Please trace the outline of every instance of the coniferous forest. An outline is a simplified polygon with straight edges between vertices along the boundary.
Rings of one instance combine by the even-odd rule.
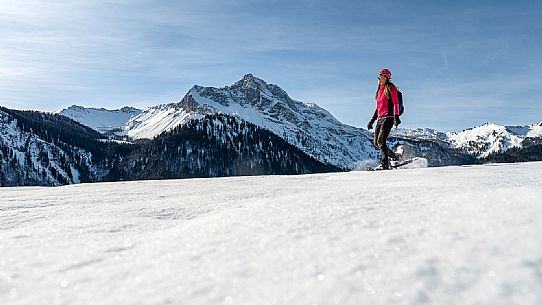
[[[8,145],[4,141],[0,142],[0,184],[4,186],[25,185],[60,185],[84,182],[139,180],[144,179],[164,179],[250,175],[296,174],[341,171],[337,167],[324,164],[316,160],[269,131],[234,117],[221,114],[210,115],[198,120],[191,121],[151,140],[141,140],[133,142],[125,142],[106,139],[103,135],[64,116],[33,111],[23,111],[0,108],[3,113],[2,123],[3,129],[16,126],[19,131],[18,138]]]

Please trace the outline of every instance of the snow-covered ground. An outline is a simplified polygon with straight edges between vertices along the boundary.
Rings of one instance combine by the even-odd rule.
[[[0,304],[241,304],[304,304],[542,304],[542,181],[542,162],[517,164],[431,168],[377,172],[357,172],[293,176],[272,176],[85,184],[51,188],[29,187],[0,189]]]

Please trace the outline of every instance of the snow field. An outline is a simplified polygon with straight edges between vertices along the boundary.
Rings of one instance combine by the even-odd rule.
[[[0,189],[0,304],[332,304],[542,304],[542,247],[541,162],[500,165],[450,167],[374,172],[357,172],[293,176],[266,176],[85,184],[51,188],[28,187]]]

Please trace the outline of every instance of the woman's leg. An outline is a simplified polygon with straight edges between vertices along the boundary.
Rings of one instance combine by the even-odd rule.
[[[389,158],[390,150],[386,143],[388,137],[393,127],[393,118],[383,118],[378,121],[377,127],[375,130],[375,146],[380,149],[381,155],[381,164],[383,168],[389,168]],[[377,133],[378,130],[378,135]]]

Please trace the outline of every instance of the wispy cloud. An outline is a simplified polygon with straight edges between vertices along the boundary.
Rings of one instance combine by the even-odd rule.
[[[16,1],[0,0],[0,103],[13,107],[57,110],[70,104],[84,102],[93,106],[120,107],[124,104],[151,105],[179,99],[194,84],[221,86],[230,84],[249,72],[284,87],[295,99],[316,102],[347,123],[363,127],[363,113],[370,111],[375,84],[375,71],[384,66],[392,68],[396,81],[408,95],[412,108],[404,125],[444,126],[442,116],[455,121],[455,109],[468,109],[474,117],[526,119],[513,111],[516,97],[526,95],[521,101],[523,109],[531,109],[539,91],[534,81],[542,77],[542,61],[533,55],[540,51],[541,44],[536,38],[540,31],[540,4],[533,1],[505,2],[483,1],[458,1],[447,3],[430,1],[386,2],[302,0],[296,1],[277,0],[233,1],[202,0],[198,1],[88,0],[54,1],[26,0]],[[484,113],[484,104],[498,104],[503,111]],[[460,126],[461,121],[446,126]]]

